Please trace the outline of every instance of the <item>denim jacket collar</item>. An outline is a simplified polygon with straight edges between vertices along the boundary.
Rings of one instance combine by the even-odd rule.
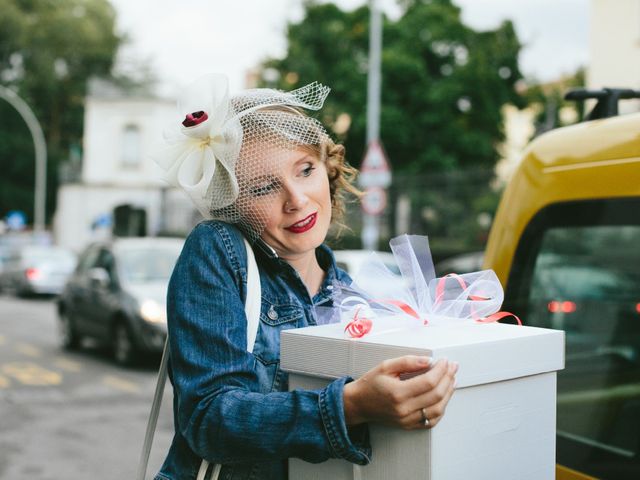
[[[337,265],[332,251],[327,245],[322,244],[315,250],[316,257],[320,266],[325,272],[325,276],[320,289],[314,296],[312,300],[314,305],[323,304],[331,300],[334,285],[336,281],[348,282],[350,280],[347,275],[339,275]],[[276,271],[283,269],[293,268],[280,258],[273,248],[261,239],[257,239],[253,245],[254,249],[266,265],[276,269]]]

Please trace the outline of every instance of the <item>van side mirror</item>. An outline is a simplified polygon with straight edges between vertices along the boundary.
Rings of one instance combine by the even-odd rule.
[[[99,267],[96,267],[89,269],[88,274],[92,287],[93,286],[104,288],[110,287],[111,281],[110,276],[106,269]]]

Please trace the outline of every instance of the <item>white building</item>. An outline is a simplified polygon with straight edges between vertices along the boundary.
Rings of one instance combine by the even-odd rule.
[[[144,229],[148,235],[154,235],[161,231],[180,232],[188,231],[198,218],[190,202],[182,192],[167,188],[161,177],[161,171],[149,155],[162,143],[162,133],[172,121],[178,122],[175,101],[148,97],[132,97],[104,82],[93,80],[90,84],[89,94],[85,104],[83,149],[80,178],[75,182],[61,185],[58,191],[57,208],[54,219],[54,235],[56,243],[78,251],[93,239],[111,235],[114,208],[126,205],[143,210]]]
[[[640,0],[591,0],[590,7],[589,48],[589,63],[586,70],[586,89],[597,90],[605,87],[616,88],[628,88],[640,90]],[[506,138],[500,149],[502,158],[497,166],[497,177],[503,182],[509,179],[521,160],[522,152],[534,134],[534,119],[537,112],[531,107],[519,110],[508,104],[503,110],[504,125]],[[622,100],[619,104],[620,113],[640,112],[640,100]],[[587,110],[592,109],[596,101],[588,101]],[[573,113],[571,109],[559,112],[561,116]]]
[[[599,89],[605,87],[622,87],[640,90],[640,0],[592,0],[590,9],[589,62],[586,81],[588,89]],[[619,104],[621,113],[640,110],[640,102],[634,101],[624,101]]]

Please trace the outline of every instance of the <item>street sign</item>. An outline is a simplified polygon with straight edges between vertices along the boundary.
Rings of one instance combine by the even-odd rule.
[[[361,201],[362,208],[365,213],[373,216],[380,215],[386,207],[387,199],[386,191],[380,187],[371,187],[366,189]]]
[[[8,213],[5,219],[7,227],[11,230],[19,231],[24,229],[26,225],[26,215],[22,211],[14,210]]]
[[[370,142],[363,161],[360,168],[360,173],[358,178],[360,186],[366,189],[370,187],[378,187],[387,188],[391,183],[391,173],[389,163],[382,147],[377,140]]]

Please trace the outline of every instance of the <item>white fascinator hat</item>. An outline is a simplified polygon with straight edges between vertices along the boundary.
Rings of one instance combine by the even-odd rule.
[[[279,151],[299,148],[306,145],[320,145],[329,139],[325,129],[318,121],[304,114],[302,110],[320,110],[331,89],[316,82],[289,92],[263,88],[245,90],[230,96],[227,77],[220,74],[209,74],[197,80],[185,89],[178,101],[178,109],[183,121],[165,133],[163,146],[152,156],[164,172],[163,178],[171,185],[184,190],[201,214],[208,219],[217,219],[240,225],[251,239],[258,238],[264,227],[264,214],[256,209],[267,210],[269,197],[262,192],[258,203],[256,192],[261,182],[279,176]],[[268,195],[275,198],[278,182],[273,180]]]

